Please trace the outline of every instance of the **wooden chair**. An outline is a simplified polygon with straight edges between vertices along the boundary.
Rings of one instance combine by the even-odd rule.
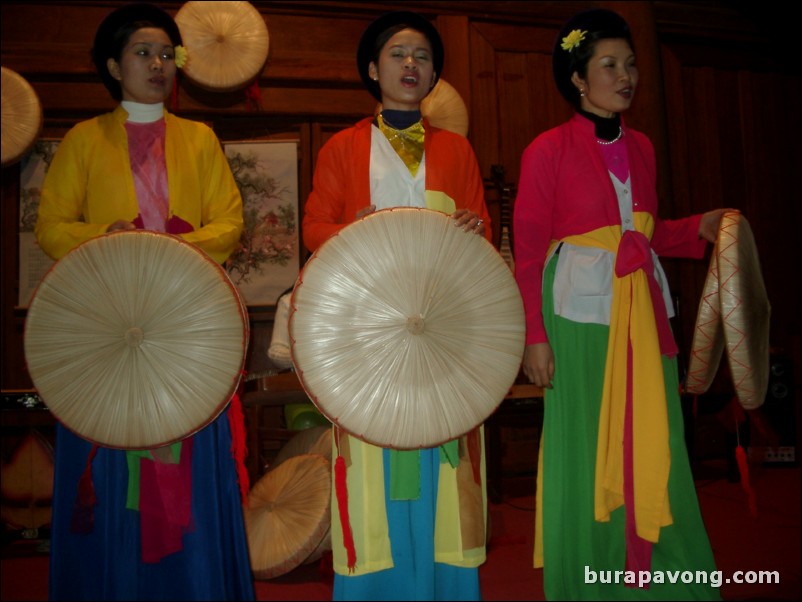
[[[251,483],[257,482],[280,450],[298,431],[288,428],[285,418],[284,405],[296,403],[305,403],[310,401],[295,372],[290,371],[278,373],[270,372],[252,376],[246,382],[246,391],[241,398],[246,422],[249,454],[246,461]],[[503,466],[509,444],[502,435],[502,429],[538,429],[542,421],[542,388],[525,382],[519,377],[495,413],[486,420],[488,498],[495,502],[501,502],[505,483],[514,489],[516,485],[528,490],[536,475],[529,471],[521,476],[506,475]],[[536,467],[539,436],[534,440],[526,439],[526,453],[532,465]]]
[[[282,446],[298,432],[287,428],[284,412],[284,406],[293,403],[304,403],[310,401],[294,371],[276,373],[272,372],[257,374],[246,380],[245,391],[242,396],[242,403],[246,424],[248,448],[249,452],[246,461],[251,483],[255,483],[262,475]]]
[[[521,374],[493,415],[485,422],[487,465],[487,480],[488,498],[491,502],[500,503],[505,495],[517,496],[534,493],[539,442],[543,416],[543,388],[524,382],[525,378]],[[504,465],[515,469],[506,470]]]

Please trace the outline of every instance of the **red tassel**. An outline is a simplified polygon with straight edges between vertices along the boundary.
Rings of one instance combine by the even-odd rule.
[[[743,408],[739,402],[737,396],[733,396],[729,406],[732,417],[735,423],[735,433],[737,441],[737,446],[735,451],[736,459],[739,471],[741,485],[746,494],[750,512],[753,517],[757,517],[757,509],[755,492],[750,483],[747,454],[740,441],[740,432],[741,424],[747,419]]]
[[[740,474],[741,485],[747,496],[747,500],[750,511],[753,517],[757,518],[757,509],[755,492],[750,483],[749,478],[749,470],[748,466],[747,455],[742,445],[738,445],[736,449],[736,458]]]
[[[97,503],[97,499],[93,483],[92,470],[92,462],[98,451],[98,445],[94,443],[87,457],[86,467],[79,480],[77,488],[77,494],[72,514],[70,530],[75,533],[88,534],[93,531],[94,523],[94,515],[93,508]]]
[[[236,463],[236,468],[243,506],[247,505],[247,498],[250,488],[249,477],[247,469],[245,465],[245,458],[248,452],[246,442],[246,432],[244,422],[244,416],[241,402],[238,392],[233,395],[227,415],[230,425],[232,437],[232,444],[231,451]]]
[[[746,416],[743,408],[738,400],[737,396],[732,398],[730,404],[730,408],[732,412],[732,416],[735,422],[736,433],[740,432],[739,431],[739,425],[746,420]]]
[[[246,105],[250,110],[259,111],[261,110],[260,101],[261,103],[261,93],[258,80],[254,80],[251,85],[248,86],[245,91]]]
[[[333,556],[331,551],[327,550],[322,555],[318,567],[318,572],[324,581],[332,582],[334,576],[333,563]]]
[[[340,455],[338,455],[335,462],[335,487],[338,503],[341,524],[343,533],[343,540],[347,555],[347,560],[349,573],[353,573],[356,563],[356,555],[355,546],[351,529],[348,508],[348,498],[346,478],[346,468],[344,458]]]

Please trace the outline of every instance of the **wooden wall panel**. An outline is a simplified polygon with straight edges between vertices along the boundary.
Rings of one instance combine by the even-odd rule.
[[[669,143],[673,148],[676,143],[682,150],[676,161],[683,167],[678,171],[683,180],[674,182],[674,194],[669,203],[662,203],[661,214],[663,218],[680,217],[702,212],[721,206],[720,202],[723,197],[721,186],[720,143],[718,138],[713,71],[706,69],[691,74],[680,70],[681,76],[688,85],[676,88],[680,105],[669,108]],[[709,263],[708,258],[711,251],[709,247],[702,261],[668,259],[664,260],[679,316],[675,328],[679,347],[686,362],[690,352],[696,316]],[[682,128],[674,127],[675,115]]]
[[[19,212],[18,204],[19,194],[19,168],[17,164],[2,169],[2,198],[0,198],[0,261],[2,265],[2,285],[0,285],[0,308],[2,312],[2,335],[0,339],[0,349],[2,349],[2,389],[23,389],[32,388],[32,382],[26,370],[23,355],[23,339],[24,317],[22,313],[15,310],[19,294],[18,270],[19,256],[18,248]]]
[[[791,64],[790,42],[764,26],[763,7],[744,3],[675,2],[461,2],[409,1],[404,7],[430,16],[441,31],[447,51],[444,78],[459,91],[470,110],[470,135],[484,179],[491,179],[491,166],[503,166],[506,183],[516,185],[522,149],[538,134],[568,118],[571,111],[555,89],[551,74],[551,50],[558,28],[569,15],[591,6],[608,6],[621,11],[635,25],[639,65],[645,71],[629,122],[653,138],[658,158],[662,217],[677,217],[723,205],[737,207],[746,213],[754,230],[773,308],[772,345],[783,346],[800,332],[800,267],[800,84],[798,68]],[[223,141],[296,137],[300,140],[299,183],[302,201],[309,194],[317,151],[333,134],[374,110],[375,101],[363,88],[355,67],[354,50],[363,29],[378,14],[398,7],[390,2],[302,1],[253,2],[264,18],[271,36],[270,54],[259,79],[260,107],[247,103],[242,90],[224,94],[201,89],[184,80],[179,87],[178,114],[210,123]],[[95,76],[88,51],[96,27],[108,11],[122,1],[2,2],[0,57],[3,65],[25,76],[41,96],[45,112],[44,136],[60,137],[71,125],[115,106]],[[0,292],[4,388],[30,387],[21,349],[24,312],[14,309],[17,297],[17,232],[18,167],[3,167],[0,217],[2,277]],[[682,349],[688,347],[707,262],[670,261],[666,263],[675,293],[680,297]],[[253,345],[264,346],[273,321],[270,309],[255,315]],[[160,4],[174,14],[184,3],[169,0]],[[262,348],[253,353],[253,369],[261,369]],[[488,194],[491,204],[498,202],[495,194]]]
[[[802,99],[799,77],[768,73],[740,72],[738,78],[739,128],[743,134],[742,161],[744,168],[743,192],[745,212],[753,229],[772,309],[771,343],[786,353],[798,352],[802,313],[799,309],[802,289],[800,258],[802,254],[801,218],[802,208],[802,153],[800,147],[801,123],[799,109]]]
[[[772,310],[770,344],[777,350],[789,351],[798,339],[800,330],[800,313],[797,308],[800,298],[800,209],[798,201],[789,202],[790,198],[800,199],[800,124],[798,110],[800,99],[799,78],[780,73],[756,73],[739,69],[737,65],[685,66],[669,46],[662,52],[667,93],[666,102],[669,125],[675,212],[677,216],[706,211],[718,207],[732,207],[741,211],[752,229]],[[672,287],[682,306],[682,350],[690,350],[696,313],[709,262],[668,261],[674,268]]]
[[[469,24],[468,19],[465,15],[455,16],[439,16],[436,25],[443,41],[445,60],[442,77],[457,90],[467,107],[471,107],[471,80],[470,45]]]
[[[527,68],[529,89],[530,106],[521,108],[532,112],[533,126],[532,131],[533,137],[569,119],[573,112],[571,107],[559,93],[555,86],[552,74],[552,63],[551,56],[539,53],[529,53],[527,57]]]
[[[676,206],[678,214],[688,214],[690,210],[703,211],[721,206],[720,201],[724,198],[722,186],[721,143],[719,135],[718,105],[719,99],[716,93],[714,72],[710,69],[705,68],[685,72],[685,106],[691,109],[687,110],[688,130],[684,133],[691,137],[686,159],[691,167],[690,198],[686,199],[688,206]]]
[[[481,172],[486,178],[489,174],[490,166],[499,164],[499,149],[500,145],[498,123],[499,117],[496,84],[496,66],[494,49],[476,28],[470,27],[470,43],[471,81],[472,89],[470,109],[470,136]]]
[[[502,52],[496,53],[497,73],[498,121],[500,125],[499,158],[505,169],[505,180],[518,184],[520,158],[523,150],[533,139],[535,106],[535,99],[529,96],[530,91],[527,55],[523,53]]]
[[[499,52],[532,52],[551,55],[552,49],[559,27],[553,28],[538,27],[530,23],[526,24],[505,22],[494,19],[481,19],[477,18],[472,21],[474,27],[482,36],[492,48]]]
[[[363,90],[360,78],[356,68],[355,49],[361,33],[370,21],[367,17],[361,19],[334,15],[320,16],[274,13],[267,4],[264,17],[270,36],[270,54],[261,78],[269,80],[296,80],[329,82],[345,85],[349,84],[356,89]]]
[[[83,6],[70,2],[6,2],[2,8],[2,65],[26,75],[41,77],[49,75],[94,78],[95,71],[89,52],[96,28],[110,9],[109,5],[88,4]]]

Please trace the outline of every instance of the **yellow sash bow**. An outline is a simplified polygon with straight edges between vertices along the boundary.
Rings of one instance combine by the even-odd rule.
[[[660,528],[672,523],[667,487],[670,467],[670,454],[668,438],[668,420],[660,344],[648,274],[640,269],[621,277],[613,276],[613,286],[608,348],[598,434],[595,480],[595,519],[604,522],[608,521],[610,512],[624,504],[624,429],[628,381],[628,361],[632,362],[633,435],[632,442],[635,522],[638,536],[650,542],[658,542]],[[617,254],[622,237],[620,227],[610,226],[585,234],[564,238],[567,243],[601,248]],[[645,213],[635,213],[636,229],[650,238],[654,228],[652,217]],[[628,347],[631,343],[632,349],[628,359]]]

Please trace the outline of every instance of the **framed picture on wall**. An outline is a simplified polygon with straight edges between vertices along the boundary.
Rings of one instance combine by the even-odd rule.
[[[225,152],[243,199],[244,228],[240,247],[226,262],[226,270],[248,306],[274,306],[282,293],[293,286],[298,276],[300,267],[300,235],[298,192],[298,141],[244,141],[224,143]]]
[[[23,308],[27,308],[40,281],[54,263],[52,259],[44,253],[37,243],[34,232],[42,186],[46,174],[60,141],[56,139],[39,139],[28,154],[21,159],[20,170],[19,244],[19,292],[18,305]]]

